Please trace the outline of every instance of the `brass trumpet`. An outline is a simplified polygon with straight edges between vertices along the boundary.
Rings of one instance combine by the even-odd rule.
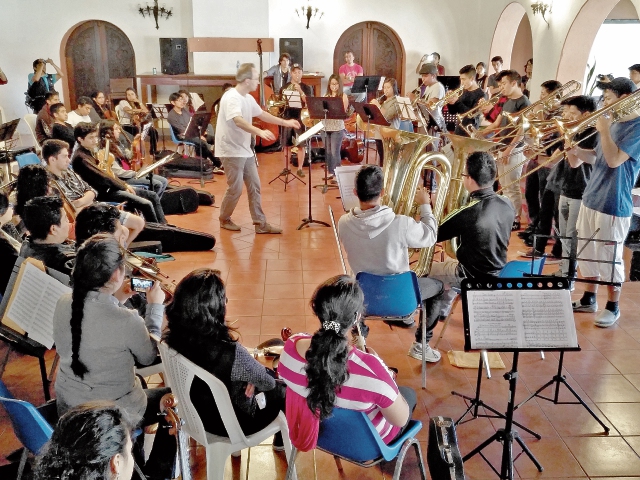
[[[456,89],[450,91],[442,98],[438,100],[430,105],[426,104],[430,110],[437,110],[442,108],[450,99],[463,93],[464,88],[462,85]]]

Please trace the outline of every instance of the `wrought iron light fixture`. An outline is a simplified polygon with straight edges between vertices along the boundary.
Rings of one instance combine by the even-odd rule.
[[[159,7],[158,0],[154,0],[153,7],[148,4],[144,7],[138,5],[138,12],[144,17],[149,17],[153,16],[155,20],[156,25],[156,29],[159,29],[158,19],[163,17],[167,19],[171,17],[173,13],[171,8],[166,8],[165,6]]]
[[[545,16],[548,12],[549,16],[552,12],[552,0],[539,0],[531,4],[532,11],[534,15],[539,13],[542,17],[545,22],[549,27],[549,23]]]
[[[307,0],[307,4],[300,7],[300,9],[296,8],[295,11],[298,16],[306,17],[307,20],[306,27],[308,30],[311,18],[320,15],[318,18],[319,20],[324,15],[324,11],[320,11],[319,7],[313,7],[311,4],[311,0]]]

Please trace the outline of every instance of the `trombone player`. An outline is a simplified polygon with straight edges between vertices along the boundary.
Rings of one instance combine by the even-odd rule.
[[[613,282],[623,282],[625,278],[622,254],[624,241],[629,229],[633,208],[631,191],[640,171],[640,113],[637,100],[635,106],[628,107],[619,112],[620,119],[614,124],[611,115],[594,113],[598,116],[595,126],[600,136],[598,144],[595,149],[596,157],[591,177],[584,191],[577,222],[578,237],[587,238],[595,234],[594,239],[616,242],[615,257],[614,250],[609,243],[578,241],[578,251],[582,251],[581,258],[604,261],[610,263],[597,263],[578,260],[581,275],[588,280],[610,279],[613,261],[618,262],[614,267]],[[609,82],[598,82],[596,86],[603,91],[604,109],[618,101],[633,94],[635,99],[637,87],[629,78],[619,77]],[[595,317],[595,325],[604,328],[612,326],[620,318],[619,300],[621,287],[608,285],[607,304]],[[573,303],[574,312],[598,312],[598,305],[596,299],[598,284],[588,284],[581,299]]]
[[[464,90],[462,94],[452,96],[448,101],[450,113],[461,114],[468,112],[477,106],[481,100],[487,99],[485,93],[480,89],[476,80],[476,69],[471,65],[466,65],[459,70],[461,85]],[[480,125],[480,111],[478,114],[469,118],[465,118],[457,124],[454,132],[456,135],[469,136],[464,127],[472,124],[477,131]]]

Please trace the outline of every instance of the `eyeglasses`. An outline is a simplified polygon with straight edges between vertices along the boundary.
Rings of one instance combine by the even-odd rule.
[[[461,176],[464,177],[469,177],[469,174],[467,173],[461,173]]]

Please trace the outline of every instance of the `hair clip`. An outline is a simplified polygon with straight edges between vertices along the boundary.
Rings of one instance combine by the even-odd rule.
[[[333,330],[337,333],[341,332],[340,331],[340,324],[335,321],[330,321],[326,322],[322,322],[322,328],[325,330]]]

